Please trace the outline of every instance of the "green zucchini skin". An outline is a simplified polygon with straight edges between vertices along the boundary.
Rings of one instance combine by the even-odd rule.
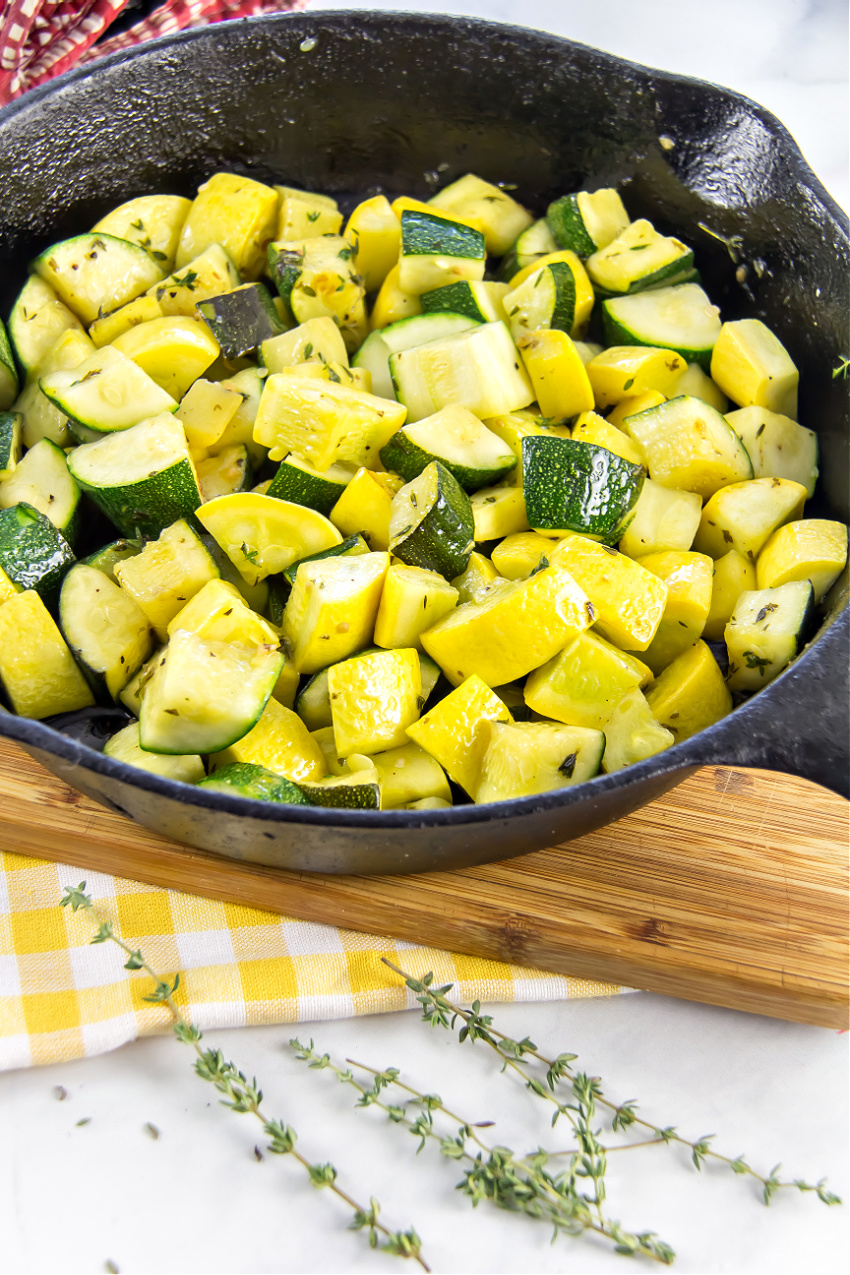
[[[266,494],[309,507],[327,516],[344,491],[346,483],[333,480],[323,475],[291,464],[288,456],[281,461]]]
[[[113,583],[118,583],[114,573],[115,565],[139,554],[144,547],[144,541],[140,539],[133,540],[125,539],[120,539],[106,545],[80,560],[84,565],[90,566],[106,574]]]
[[[407,482],[411,481],[421,473],[430,462],[437,461],[447,469],[468,493],[497,483],[515,467],[516,462],[507,462],[497,467],[475,468],[454,462],[434,452],[430,452],[417,445],[402,427],[381,450],[380,459],[387,469],[401,476]]]
[[[582,258],[590,257],[597,249],[597,245],[587,231],[578,204],[576,194],[570,194],[553,201],[548,207],[545,220],[558,248],[572,250]]]
[[[14,471],[21,458],[22,446],[23,415],[19,412],[5,411],[0,414],[0,481],[10,476]]]
[[[286,307],[291,311],[290,299],[292,291],[303,269],[305,252],[290,248],[282,248],[274,243],[270,243],[267,251],[268,273]]]
[[[405,564],[439,572],[448,581],[465,572],[474,546],[474,519],[469,497],[452,473],[437,460],[424,469],[417,482],[432,471],[435,479],[433,500],[427,508],[418,507],[409,526],[404,526],[391,538],[390,551]],[[392,518],[395,522],[396,502],[406,498],[408,485],[394,498]]]
[[[4,411],[11,407],[17,396],[19,388],[18,374],[10,342],[4,325],[0,319],[0,411]]]
[[[447,219],[436,210],[434,214],[409,209],[402,212],[402,256],[442,256],[458,258],[483,259],[485,255],[484,235],[479,231]]]
[[[502,260],[498,274],[498,279],[508,282],[520,271],[537,259],[557,251],[559,246],[552,234],[545,219],[541,219],[535,222],[518,236],[512,247]]]
[[[0,510],[0,564],[11,581],[25,589],[36,589],[48,609],[55,610],[63,577],[76,560],[73,550],[60,532],[46,516],[29,504],[22,502],[8,509]]]
[[[79,485],[110,520],[125,538],[131,539],[140,536],[153,540],[167,527],[183,517],[193,523],[192,514],[202,504],[194,472],[185,460],[171,467],[171,474],[164,471],[135,483],[113,488],[87,486],[78,479]]]
[[[356,775],[346,775],[333,778],[322,783],[303,782],[302,788],[308,803],[313,806],[349,809],[381,809],[380,785],[371,781],[356,782]]]
[[[617,543],[628,525],[645,480],[645,469],[597,445],[557,437],[531,436],[523,439],[523,481],[529,525],[535,529],[574,531],[611,545]]]
[[[282,333],[285,329],[278,316],[267,288],[261,283],[249,283],[223,294],[205,299],[197,303],[196,309],[209,327],[219,344],[222,356],[227,359],[237,358],[254,351],[266,340]]]
[[[341,544],[332,547],[309,556],[292,564],[283,571],[282,577],[290,586],[294,585],[296,575],[299,567],[304,563],[316,561],[335,556],[359,556],[370,552],[369,546],[364,538],[359,532],[343,540]],[[272,616],[272,622],[276,622]]]
[[[222,767],[209,776],[199,781],[196,786],[205,790],[221,792],[257,800],[290,804],[310,805],[299,785],[254,763],[238,762]]]

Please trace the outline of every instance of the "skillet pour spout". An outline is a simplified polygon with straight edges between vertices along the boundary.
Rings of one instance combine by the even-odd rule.
[[[333,13],[267,16],[192,30],[123,52],[35,91],[0,112],[0,152],[5,192],[0,214],[0,302],[6,314],[25,278],[27,261],[45,246],[96,222],[111,206],[158,189],[190,196],[211,172],[222,169],[336,195],[345,209],[375,189],[424,197],[466,172],[517,185],[516,197],[538,213],[564,191],[619,185],[630,213],[694,245],[707,290],[727,318],[760,317],[779,335],[801,372],[801,418],[819,437],[821,478],[811,515],[850,521],[850,414],[845,385],[831,373],[850,348],[847,299],[850,247],[847,218],[817,181],[784,127],[761,107],[725,89],[648,69],[541,32],[467,19],[338,11]],[[179,842],[263,864],[310,872],[399,873],[464,867],[505,858],[576,837],[629,814],[705,764],[759,766],[794,773],[848,795],[848,585],[833,587],[819,631],[799,658],[765,690],[712,728],[632,768],[534,798],[424,812],[335,810],[273,805],[200,790],[132,769],[48,725],[0,712],[0,732],[80,791]]]

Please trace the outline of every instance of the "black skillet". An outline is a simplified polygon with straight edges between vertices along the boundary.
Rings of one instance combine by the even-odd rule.
[[[696,248],[707,289],[728,317],[762,317],[786,344],[801,371],[801,418],[819,434],[822,477],[810,513],[848,520],[848,408],[846,386],[831,370],[850,350],[847,328],[850,243],[846,218],[812,174],[786,130],[762,108],[728,90],[644,68],[543,33],[458,18],[340,12],[244,20],[170,37],[69,75],[0,112],[0,258],[4,263],[0,300],[5,315],[24,278],[27,261],[46,244],[90,225],[113,204],[156,189],[189,195],[211,172],[223,168],[350,197],[377,190],[422,196],[469,170],[491,180],[516,182],[518,199],[541,211],[551,197],[582,186],[620,185],[632,216],[648,215],[663,232],[678,234]],[[673,787],[697,766],[716,764],[764,767],[802,776],[848,793],[847,586],[837,585],[810,647],[775,682],[719,724],[635,767],[539,797],[431,812],[345,812],[270,805],[209,793],[133,770],[50,726],[0,713],[0,732],[81,791],[180,842],[267,864],[317,872],[391,873],[453,868],[504,858],[581,835],[632,811]]]

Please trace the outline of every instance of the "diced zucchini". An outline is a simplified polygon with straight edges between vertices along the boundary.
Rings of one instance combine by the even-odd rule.
[[[427,704],[441,677],[441,671],[435,661],[419,649],[420,672],[422,689],[421,697],[423,705]]]
[[[69,457],[68,468],[78,484],[104,512],[124,536],[155,536],[178,519],[190,516],[201,503],[201,496],[181,423],[168,414],[162,414],[98,441],[78,447]]]
[[[96,320],[91,326],[89,334],[95,346],[99,349],[110,345],[119,337],[138,324],[145,323],[163,317],[162,307],[154,295],[144,294],[115,311]]]
[[[279,209],[275,237],[280,240],[302,239],[327,235],[338,235],[342,225],[342,215],[335,200],[325,195],[279,185],[275,188],[279,196]]]
[[[114,583],[118,583],[115,573],[116,565],[138,555],[144,549],[144,542],[140,540],[119,539],[104,546],[80,561],[85,565],[94,568],[104,574]]]
[[[354,753],[370,754],[401,746],[408,742],[406,730],[420,717],[421,679],[417,652],[412,649],[394,649],[363,654],[333,665],[329,672],[329,690],[336,747],[339,757],[347,757]]]
[[[507,252],[520,234],[532,224],[532,216],[503,189],[472,174],[467,174],[441,190],[428,201],[430,206],[456,215],[475,219],[480,225],[485,237],[486,251],[500,257]]]
[[[353,358],[353,366],[366,369],[371,373],[373,391],[376,395],[392,400],[396,395],[390,371],[389,360],[392,355],[437,340],[443,340],[475,327],[478,321],[464,314],[432,311],[426,314],[415,314],[390,323],[371,333]]]
[[[756,589],[756,570],[752,561],[733,549],[714,562],[711,603],[703,631],[703,637],[712,641],[722,641],[725,628],[733,613],[738,599],[742,593]]]
[[[219,244],[225,249],[244,278],[254,281],[261,275],[265,262],[265,247],[275,233],[278,208],[278,194],[274,189],[251,179],[230,173],[216,173],[200,187],[182,229],[175,260],[176,270],[180,270],[213,244]]]
[[[377,770],[373,767],[369,770],[364,770],[336,777],[326,777],[319,780],[302,782],[301,786],[309,803],[314,806],[350,809],[381,809],[381,791]]]
[[[20,715],[41,720],[58,714],[78,710],[94,704],[94,698],[71,652],[38,593],[29,588],[15,594],[0,606],[0,680],[14,711]],[[4,525],[0,514],[0,558],[2,554]]]
[[[141,699],[145,686],[150,679],[164,654],[164,647],[159,647],[140,669],[133,675],[119,694],[119,699],[122,705],[138,719],[141,711]]]
[[[64,332],[71,329],[82,331],[82,325],[77,317],[57,296],[53,289],[38,276],[34,275],[29,278],[15,301],[8,324],[9,334],[18,362],[26,375],[40,366],[46,354]]]
[[[4,411],[11,407],[18,393],[19,385],[18,376],[12,351],[5,327],[0,320],[0,411]]]
[[[310,674],[347,658],[368,644],[372,636],[384,581],[389,564],[389,554],[377,552],[359,556],[332,557],[300,565],[284,612],[281,631],[289,647],[294,668],[300,673]]]
[[[436,460],[427,465],[419,476],[404,486],[393,499],[389,530],[391,552],[405,563],[438,572],[449,581],[466,569],[474,544],[474,521],[469,498],[452,474]]]
[[[108,234],[137,244],[147,250],[164,272],[172,270],[181,231],[192,203],[185,197],[169,195],[150,195],[132,199],[113,209],[92,228],[94,233]]]
[[[399,747],[369,756],[368,761],[377,769],[381,792],[381,809],[406,808],[411,801],[438,798],[447,804],[451,804],[451,791],[442,767],[428,752],[415,743],[408,743]],[[359,759],[355,754],[348,759],[348,768],[362,775],[360,767],[354,768]]]
[[[294,704],[295,710],[310,732],[318,731],[332,726],[332,717],[328,686],[329,667],[325,667],[312,675],[296,696]]]
[[[630,223],[618,191],[611,188],[601,188],[594,192],[582,191],[561,197],[550,204],[547,210],[546,223],[557,247],[572,250],[582,257],[588,257],[609,244],[626,230]]]
[[[532,673],[526,682],[524,694],[526,704],[537,714],[570,725],[602,730],[622,697],[631,689],[647,685],[652,679],[652,670],[633,656],[621,651],[595,633],[585,632],[543,666]]]
[[[549,557],[550,562],[564,567],[591,601],[595,614],[595,628],[606,638],[618,647],[634,651],[645,651],[655,634],[663,614],[667,595],[667,586],[659,578],[636,562],[610,547],[591,540],[584,536],[571,533],[554,543]]]
[[[474,673],[490,686],[500,686],[524,676],[547,661],[594,621],[594,613],[585,594],[566,569],[554,565],[537,572],[526,580],[508,582],[484,597],[480,603],[471,602],[458,607],[421,636],[423,647],[439,665],[452,685],[456,686]]]
[[[643,463],[643,456],[638,446],[623,431],[618,429],[594,411],[580,413],[572,427],[572,438],[579,442],[598,445],[632,463],[639,465]]]
[[[807,490],[799,483],[777,478],[761,478],[724,486],[712,495],[703,508],[699,527],[694,544],[696,550],[713,558],[720,558],[731,548],[755,562],[763,546],[775,530],[784,523],[801,518]]]
[[[401,196],[392,201],[391,206],[394,214],[400,221],[405,212],[412,211],[430,217],[434,216],[433,204],[407,196]],[[482,221],[476,216],[445,209],[441,209],[438,215],[445,220],[476,231],[483,234],[484,228]]]
[[[146,250],[126,240],[102,233],[88,233],[54,244],[43,252],[32,264],[32,270],[51,287],[63,303],[88,326],[103,314],[118,309],[161,281],[165,272]]]
[[[509,281],[525,268],[538,262],[541,258],[556,252],[558,246],[545,219],[540,219],[532,224],[517,237],[510,249],[503,259],[498,276],[505,281]]]
[[[503,301],[510,288],[507,284],[487,281],[461,281],[453,284],[448,284],[421,295],[420,300],[423,312],[451,312],[464,315],[480,323],[507,320]]]
[[[741,440],[751,459],[755,478],[779,478],[792,480],[805,486],[809,497],[813,495],[818,475],[818,449],[817,436],[814,432],[799,425],[794,420],[763,407],[750,406],[726,413],[726,419]]]
[[[559,330],[541,330],[527,334],[520,339],[519,349],[539,406],[546,417],[556,420],[574,416],[593,409],[595,401],[590,379],[576,347],[567,333]]]
[[[162,641],[167,639],[169,622],[208,581],[219,578],[219,569],[197,534],[186,521],[180,520],[162,530],[157,540],[148,542],[141,552],[115,564],[114,573],[119,584],[136,602]]]
[[[665,487],[647,477],[644,483],[633,512],[632,520],[624,533],[619,545],[621,552],[633,558],[665,550],[685,551],[690,549],[699,528],[702,509],[701,497],[694,492]]]
[[[446,407],[431,416],[403,426],[381,450],[381,460],[387,467],[409,481],[418,476],[430,462],[437,460],[450,471],[467,492],[495,483],[516,466],[517,461],[511,450],[472,413],[463,407]]]
[[[215,791],[257,800],[307,805],[308,801],[300,787],[289,780],[272,772],[257,764],[245,762],[236,762],[219,768],[210,775],[197,781],[199,787],[206,791]]]
[[[79,522],[80,489],[69,472],[64,451],[48,439],[42,439],[26,453],[11,476],[0,482],[0,508],[9,508],[20,503],[25,503],[37,509],[51,520],[69,543],[75,543]]]
[[[421,304],[418,296],[402,289],[399,283],[400,264],[396,263],[386,276],[375,299],[370,318],[369,325],[371,331],[382,329],[393,324],[421,313]]]
[[[641,651],[641,658],[657,675],[688,647],[701,637],[709,613],[712,595],[713,561],[703,553],[666,551],[649,555],[641,559],[640,565],[660,578],[667,587],[667,597],[662,618],[650,645]]]
[[[623,697],[606,724],[605,738],[606,742],[601,768],[607,773],[612,773],[656,754],[676,742],[674,735],[657,721],[642,692],[635,687]]]
[[[45,397],[40,388],[38,373],[45,374],[59,370],[76,368],[96,350],[90,338],[80,329],[72,328],[62,334],[44,355],[41,363],[15,403],[15,408],[23,417],[23,443],[29,448],[45,436],[64,448],[75,441],[68,428],[67,416]]]
[[[602,410],[651,391],[657,391],[664,395],[671,393],[686,368],[686,361],[677,352],[649,347],[612,346],[590,360],[586,367],[597,409]]]
[[[693,271],[693,251],[677,239],[663,236],[644,218],[631,223],[613,240],[592,254],[587,261],[587,269],[593,284],[610,294],[624,294],[636,292],[659,285],[671,285],[688,279]]]
[[[727,681],[731,691],[756,692],[776,677],[799,652],[808,627],[813,603],[813,589],[810,580],[798,580],[770,588],[744,592],[739,597],[733,614],[724,632],[729,658],[729,672]]]
[[[329,236],[277,242],[270,245],[268,250],[269,272],[283,301],[299,324],[324,316],[330,317],[339,328],[347,349],[354,350],[360,345],[366,334],[365,288],[352,263],[354,249],[342,236]]]
[[[117,699],[122,689],[152,653],[153,636],[147,619],[130,595],[97,569],[78,562],[65,576],[60,594],[59,615],[63,635],[82,668],[98,700],[107,703]]]
[[[409,737],[436,760],[452,779],[474,798],[480,779],[481,767],[488,742],[487,723],[491,721],[512,722],[511,713],[503,702],[480,677],[473,675],[468,678],[407,730]]]
[[[401,213],[402,248],[399,263],[399,285],[404,291],[417,295],[460,280],[482,280],[484,274],[486,259],[485,237],[481,232],[433,213],[409,209]]]
[[[295,713],[272,698],[268,702],[256,725],[244,736],[224,751],[210,758],[212,772],[235,763],[244,762],[258,765],[299,785],[305,782],[319,780],[328,772],[321,748]]]
[[[149,292],[159,304],[164,315],[180,315],[192,318],[196,316],[196,304],[203,300],[239,286],[242,281],[238,269],[229,255],[218,242],[211,244],[195,258],[150,289]]]
[[[329,315],[311,319],[286,332],[263,341],[260,348],[261,361],[270,373],[276,373],[311,360],[317,360],[323,363],[340,363],[347,366],[348,357],[345,345],[339,328]]]
[[[711,362],[711,355],[721,329],[718,307],[714,306],[702,288],[695,282],[660,288],[630,296],[611,298],[603,301],[602,310],[607,344],[615,346],[637,345],[675,350],[688,362],[696,361],[707,373]]]
[[[582,264],[574,253],[561,253],[561,259],[542,264],[532,271],[519,286],[511,289],[503,299],[504,308],[513,337],[517,342],[528,333],[542,329],[554,329],[563,331],[574,337],[582,336],[590,316],[594,301],[593,289]]]
[[[599,446],[565,439],[530,436],[523,440],[523,483],[528,520],[532,528],[559,532],[574,531],[609,544],[615,543],[621,538],[629,523],[645,479],[644,469]]]
[[[697,362],[690,362],[666,397],[692,396],[703,400],[722,414],[726,414],[729,409],[729,401],[727,397],[711,379]]]
[[[108,346],[90,356],[75,369],[68,371],[56,371],[40,378],[41,392],[75,424],[103,434],[126,429],[161,413],[174,412],[177,407],[177,400],[163,389],[132,357],[127,357],[117,346]]]
[[[387,573],[374,626],[374,641],[377,646],[388,648],[406,647],[421,648],[420,634],[441,619],[458,604],[458,591],[435,571],[395,564],[390,567]]]
[[[331,557],[362,556],[372,551],[363,536],[359,534],[353,534],[334,546],[293,562],[283,570],[282,579],[286,581],[289,587],[294,585],[298,569],[302,564],[321,560]]]
[[[206,503],[220,496],[243,491],[249,488],[252,476],[252,469],[247,449],[243,444],[236,444],[229,447],[224,448],[214,456],[199,461],[197,465],[197,474],[202,501]]]
[[[722,487],[752,478],[752,466],[746,450],[737,435],[720,414],[700,399],[681,396],[627,419],[627,431],[642,448],[651,478],[662,485],[694,492],[705,498],[710,497]]]
[[[109,739],[103,750],[105,755],[147,772],[186,783],[195,784],[203,781],[205,774],[203,763],[199,755],[178,755],[172,756],[144,751],[139,742],[140,727],[138,722],[132,722]]]
[[[524,492],[521,486],[502,485],[483,488],[473,494],[470,501],[473,517],[475,543],[480,544],[529,530]]]
[[[546,722],[519,722],[511,723],[489,722],[486,727],[489,737],[475,799],[479,803],[525,797],[582,782],[597,775],[605,746],[605,735],[599,730]]]
[[[244,492],[220,497],[202,506],[197,513],[198,519],[214,538],[249,585],[254,584],[270,575],[278,574],[292,563],[340,543],[342,538],[336,528],[321,514],[304,506],[251,492]]]
[[[499,322],[478,325],[466,332],[393,354],[390,359],[390,368],[398,399],[408,408],[408,420],[417,421],[451,405],[466,407],[481,419],[510,412],[528,405],[534,397],[515,346],[505,325]]]
[[[224,358],[231,359],[253,352],[264,342],[282,333],[285,327],[277,315],[270,293],[261,282],[242,285],[228,292],[199,301],[196,308],[213,334]]]
[[[2,412],[0,416],[0,483],[4,482],[11,477],[21,459],[22,451],[22,439],[23,417],[20,412]]]
[[[281,462],[266,494],[291,502],[304,505],[326,515],[330,512],[352,479],[352,471],[344,466],[334,465],[323,471],[317,470],[293,453],[289,453]]]
[[[62,578],[75,559],[72,549],[60,532],[44,514],[27,503],[19,503],[8,509],[0,509],[0,564],[9,580],[23,590],[35,590],[51,608],[57,600]]]
[[[711,377],[725,394],[741,407],[758,406],[796,420],[797,410],[798,371],[784,346],[770,329],[758,319],[743,319],[723,324],[712,354]]]
[[[490,559],[477,552],[472,552],[466,571],[451,581],[452,585],[458,592],[460,604],[473,601],[477,602],[482,600],[500,580],[499,572]]]
[[[389,548],[392,501],[403,485],[403,480],[394,474],[374,472],[362,466],[343,490],[330,512],[331,521],[345,535],[354,535],[359,532],[373,550],[385,550]]]
[[[367,294],[380,288],[387,276],[398,260],[401,247],[401,226],[386,196],[378,195],[360,203],[350,215],[345,231],[345,238],[354,248],[354,264],[358,272],[363,278]]]
[[[815,519],[805,519],[787,523],[775,531],[761,549],[756,566],[758,589],[774,588],[793,581],[808,580],[813,586],[815,602],[819,602],[833,585],[847,563],[848,549],[848,530],[845,525],[834,521]]]
[[[671,732],[677,742],[681,742],[726,716],[732,710],[732,697],[712,652],[704,641],[698,641],[683,652],[662,672],[646,695],[647,702],[651,711],[661,725]]]

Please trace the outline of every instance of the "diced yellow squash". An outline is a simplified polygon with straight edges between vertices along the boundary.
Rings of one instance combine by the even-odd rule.
[[[475,796],[476,802],[481,803],[531,796],[581,782],[597,774],[605,742],[602,731],[550,722],[527,722],[511,723],[489,722],[483,727],[490,739],[482,763],[480,781]]]
[[[133,327],[164,316],[162,307],[154,295],[144,294],[113,312],[95,320],[89,330],[89,336],[96,347],[101,348],[110,344]]]
[[[813,584],[815,601],[820,601],[833,584],[847,563],[848,551],[848,527],[836,521],[816,519],[804,519],[787,523],[775,531],[762,548],[756,563],[757,589],[773,588],[792,581],[809,580]]]
[[[287,375],[305,377],[310,379],[321,380],[336,384],[341,384],[371,394],[372,383],[371,372],[365,368],[350,367],[345,364],[332,361],[322,362],[312,359],[308,361],[299,363],[294,366],[282,369]]]
[[[416,743],[409,742],[403,746],[369,756],[368,760],[377,770],[381,789],[382,809],[396,809],[404,807],[413,801],[436,797],[451,805],[451,791],[444,771],[437,761]],[[362,759],[355,754],[348,758],[348,768],[356,773],[360,772]]]
[[[301,269],[289,294],[288,303],[296,320],[303,323],[313,318],[328,316],[338,325],[347,350],[355,350],[364,340],[367,330],[364,285],[351,262],[352,248],[340,235],[329,235],[316,238],[277,241],[274,245],[276,251],[301,257]]]
[[[753,591],[756,587],[756,569],[752,561],[733,549],[714,561],[711,603],[702,636],[713,641],[722,641],[725,629],[734,611],[737,600],[743,591]]]
[[[518,346],[538,403],[544,416],[561,419],[592,410],[594,406],[594,392],[588,373],[572,339],[564,331],[544,329],[529,333],[521,339]]]
[[[813,589],[809,580],[799,580],[763,590],[746,591],[739,596],[732,616],[724,632],[729,662],[727,682],[733,692],[757,692],[776,677],[799,652],[804,637],[813,600]]]
[[[807,494],[806,488],[797,482],[776,478],[761,478],[724,486],[710,497],[702,511],[700,524],[694,543],[695,550],[715,558],[722,557],[732,548],[755,563],[762,548],[775,530],[787,522],[801,518]]]
[[[243,278],[250,281],[259,278],[265,266],[265,248],[275,234],[278,209],[278,195],[276,190],[252,179],[229,173],[216,173],[200,187],[182,229],[174,265],[178,271],[214,243],[219,244],[226,250]]]
[[[578,636],[572,643],[529,676],[525,686],[525,702],[537,714],[571,725],[599,729],[603,729],[617,705],[629,690],[646,686],[652,679],[652,670],[635,657],[619,650],[597,634],[586,632]]]
[[[474,523],[474,539],[478,544],[497,539],[529,529],[522,487],[500,485],[495,487],[481,488],[470,497]]]
[[[749,406],[725,414],[728,423],[740,438],[750,457],[755,478],[774,477],[791,479],[802,483],[807,489],[809,497],[813,496],[818,476],[818,449],[817,434],[788,417],[759,406]]]
[[[328,234],[339,235],[343,218],[334,199],[326,195],[307,192],[277,184],[275,188],[280,200],[275,238],[279,240],[289,240],[304,239]]]
[[[738,436],[722,415],[702,400],[682,395],[625,420],[624,425],[629,435],[642,449],[650,477],[661,485],[694,492],[707,499],[722,487],[753,478],[752,463]]]
[[[657,630],[666,605],[667,587],[656,575],[625,555],[577,533],[570,533],[554,543],[549,558],[550,562],[566,568],[591,601],[595,614],[595,628],[606,638],[617,646],[631,651],[643,651],[648,647]]]
[[[686,362],[680,355],[668,349],[632,346],[611,346],[587,363],[587,373],[598,411],[616,405],[631,397],[637,397],[653,390],[667,397],[686,368]]]
[[[336,756],[337,752],[333,729],[332,725],[311,731],[311,736],[321,750],[324,761],[326,775],[341,776],[348,773],[347,759]]]
[[[422,635],[422,645],[455,687],[474,673],[490,686],[498,686],[516,680],[541,665],[593,622],[593,611],[586,596],[568,571],[553,564],[527,579],[510,582],[488,595],[479,603],[472,602],[459,607]]]
[[[218,382],[226,388],[239,393],[242,397],[242,401],[217,442],[210,450],[216,452],[228,446],[244,444],[247,448],[253,464],[259,467],[267,457],[267,449],[254,439],[253,432],[264,382],[257,368],[250,367]]]
[[[476,220],[484,234],[487,252],[500,257],[507,253],[520,233],[532,224],[533,217],[521,205],[502,189],[470,173],[446,187],[428,201],[430,207]]]
[[[643,464],[643,456],[639,447],[627,434],[593,411],[580,413],[572,428],[572,438],[578,441],[598,445],[635,464]]]
[[[183,225],[193,202],[182,196],[156,194],[134,198],[111,210],[93,227],[93,231],[111,235],[138,244],[151,254],[164,271],[171,271]]]
[[[238,492],[218,497],[202,505],[195,515],[226,554],[248,585],[254,585],[268,576],[278,574],[294,563],[342,543],[341,535],[329,520],[315,510],[270,496],[251,492]]]
[[[233,261],[221,244],[214,242],[183,268],[177,270],[167,278],[149,288],[147,295],[156,298],[164,315],[180,315],[192,318],[198,317],[195,307],[198,302],[234,289],[243,281]]]
[[[421,649],[420,633],[432,626],[457,606],[459,592],[437,572],[403,564],[394,564],[387,573],[374,630],[375,645],[386,648],[409,647]]]
[[[262,359],[270,373],[276,373],[311,360],[348,365],[348,354],[339,327],[328,314],[308,320],[291,329],[262,343]]]
[[[208,369],[218,356],[219,346],[206,324],[201,321],[181,316],[167,316],[137,325],[129,329],[112,343],[112,347],[131,359],[161,388],[177,400],[182,399],[194,381]]]
[[[409,647],[361,654],[330,667],[328,680],[334,735],[338,756],[347,757],[354,753],[373,754],[401,746],[408,742],[407,730],[420,716],[421,679],[418,653]]]
[[[212,771],[235,762],[246,762],[259,765],[294,782],[320,780],[326,773],[325,757],[320,747],[295,712],[285,707],[275,698],[271,698],[255,726],[240,740],[226,749],[209,757]]]
[[[628,430],[624,423],[628,417],[657,406],[666,401],[666,396],[655,390],[650,390],[643,393],[623,398],[608,414],[606,418],[609,424],[628,433]]]
[[[717,662],[705,642],[700,640],[676,657],[659,676],[645,696],[650,709],[660,724],[672,733],[677,743],[681,742],[717,721],[732,711],[732,697]]]
[[[526,579],[538,568],[543,558],[547,559],[553,544],[552,539],[533,531],[512,534],[506,537],[494,549],[492,555],[492,565],[502,577],[509,580]]]
[[[162,641],[167,639],[169,622],[209,581],[219,578],[220,573],[210,555],[195,533],[183,519],[163,530],[157,540],[148,542],[141,553],[116,564],[114,571],[119,584],[136,602]]]
[[[169,637],[179,630],[192,632],[206,640],[226,642],[242,642],[247,645],[279,645],[279,635],[266,620],[251,609],[235,586],[221,579],[214,579],[207,582],[169,622],[167,632]]]
[[[346,537],[361,532],[373,550],[387,550],[389,546],[389,529],[392,500],[403,485],[403,480],[396,475],[375,472],[362,466],[344,489],[340,497],[329,513],[330,519]]]
[[[323,470],[340,461],[367,466],[378,458],[381,449],[406,420],[406,407],[342,385],[305,380],[280,373],[267,377],[254,426],[254,440],[271,449],[271,459],[281,459],[292,450],[317,469]]]
[[[458,600],[460,604],[482,600],[502,578],[490,559],[477,552],[472,552],[466,571],[451,581],[452,585],[458,592]]]
[[[709,611],[712,595],[713,561],[706,555],[695,552],[679,552],[667,551],[648,555],[640,560],[640,565],[660,578],[667,586],[667,599],[662,618],[652,642],[642,653],[642,658],[657,676],[680,653],[701,637]]]
[[[290,649],[293,666],[301,673],[311,674],[348,657],[366,645],[371,639],[390,556],[385,552],[351,556],[335,556],[299,565],[293,588],[283,613],[282,634]]]
[[[243,401],[243,396],[219,382],[213,382],[200,378],[195,380],[182,399],[175,414],[182,423],[189,447],[193,450],[210,448],[219,442],[225,430],[235,415]]]
[[[421,313],[421,303],[418,295],[407,292],[402,288],[399,279],[400,267],[398,263],[392,266],[381,285],[373,307],[369,322],[370,330],[374,331],[414,315]]]
[[[619,544],[620,551],[635,559],[647,554],[665,550],[690,550],[700,524],[702,505],[700,496],[693,492],[665,487],[647,478],[641,490],[632,519]]]
[[[291,659],[287,657],[272,693],[275,700],[288,709],[293,709],[300,682],[300,676]]]
[[[797,412],[798,371],[784,346],[770,329],[759,319],[743,319],[724,323],[712,353],[711,378],[730,399],[741,407],[753,405],[763,407],[796,420]]]
[[[22,716],[40,719],[94,705],[94,697],[62,635],[37,592],[25,590],[15,593],[0,605],[0,681],[15,712]]]
[[[387,276],[398,261],[401,249],[401,224],[385,195],[379,195],[361,202],[351,213],[345,231],[345,238],[355,249],[354,263],[358,272],[363,278],[367,293],[375,291],[381,287]]]
[[[572,437],[569,425],[543,424],[540,415],[536,415],[531,409],[523,409],[516,412],[486,419],[483,424],[505,442],[520,462],[510,476],[510,485],[521,486],[522,439],[534,435],[554,435],[566,438]]]
[[[21,586],[11,581],[0,565],[0,605],[9,599],[16,593],[22,591]]]
[[[727,413],[729,406],[729,402],[726,396],[698,363],[689,363],[670,393],[669,397],[686,395],[702,399],[722,414]]]
[[[638,688],[634,688],[624,696],[607,722],[605,731],[606,745],[601,768],[607,773],[612,773],[656,754],[676,742],[674,735],[657,721],[643,694]]]
[[[490,721],[512,722],[512,716],[504,703],[478,676],[472,675],[407,730],[408,736],[435,759],[451,778],[473,798],[478,787],[482,763],[489,741],[485,726]]]

